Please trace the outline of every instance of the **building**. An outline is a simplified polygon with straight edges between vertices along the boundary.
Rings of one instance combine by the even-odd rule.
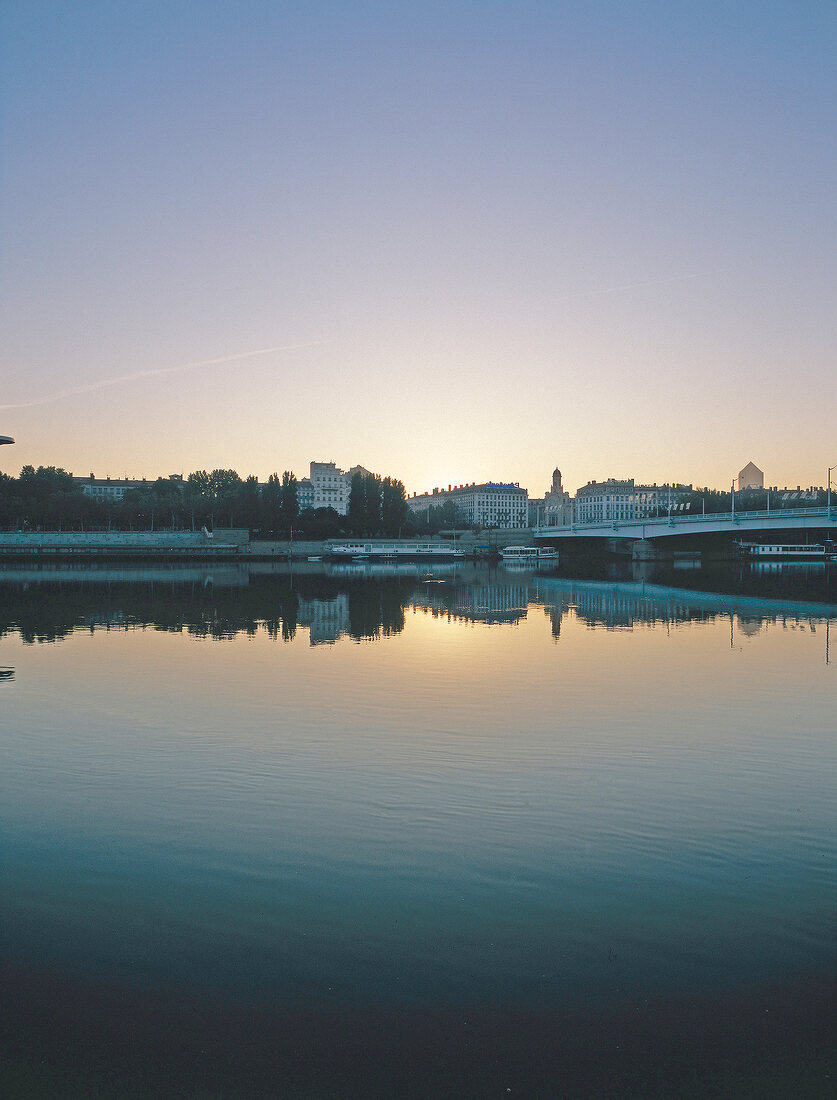
[[[301,512],[314,507],[314,489],[310,477],[297,480],[297,499],[299,511]]]
[[[525,529],[529,526],[528,509],[528,493],[516,483],[487,482],[479,484],[448,486],[447,490],[436,488],[431,493],[417,494],[407,498],[407,506],[418,515],[424,513],[429,518],[430,508],[442,507],[448,500],[455,508],[456,522],[464,526],[486,528]]]
[[[610,522],[650,517],[677,507],[688,493],[692,491],[692,486],[679,484],[649,485],[636,485],[633,479],[609,479],[600,483],[593,481],[577,490],[574,505],[574,522],[579,524]]]
[[[96,478],[92,472],[88,477],[72,477],[75,485],[80,488],[84,494],[95,500],[111,503],[122,500],[126,492],[136,489],[150,489],[155,483],[146,479],[126,479]],[[181,474],[173,474],[167,479],[176,484],[182,490],[185,484]]]
[[[572,501],[569,493],[563,489],[560,469],[556,468],[553,472],[552,484],[550,490],[545,494],[541,519],[541,525],[554,526],[566,526],[571,524],[573,520],[572,511]]]
[[[739,490],[753,489],[762,490],[764,487],[764,473],[754,463],[750,462],[740,471],[737,479]]]
[[[312,462],[310,464],[310,493],[312,501],[311,507],[315,509],[324,508],[331,508],[341,515],[346,515],[348,509],[349,483],[345,472],[337,468],[334,462]]]
[[[370,472],[358,464],[347,471],[340,470],[334,462],[315,462],[311,461],[309,477],[301,479],[297,485],[297,498],[300,511],[310,509],[331,508],[340,515],[347,515],[353,475],[358,474],[371,476]]]

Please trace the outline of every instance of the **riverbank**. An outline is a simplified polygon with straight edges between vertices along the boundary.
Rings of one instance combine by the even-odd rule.
[[[326,539],[316,540],[252,538],[248,530],[216,528],[213,533],[165,530],[152,532],[0,532],[0,560],[72,560],[91,561],[114,560],[201,561],[214,560],[297,561],[328,559],[332,546],[347,539]],[[709,536],[701,540],[699,549],[686,537],[662,540],[664,545],[645,542],[633,544],[627,540],[580,538],[557,543],[561,559],[596,560],[631,557],[642,561],[691,560],[732,560],[735,556],[735,547],[728,537]],[[449,533],[443,536],[402,539],[363,538],[364,544],[409,547],[418,541],[460,551],[470,560],[499,560],[502,549],[508,546],[536,546],[536,530],[525,529]]]
[[[187,531],[131,532],[0,532],[0,559],[9,560],[32,559],[44,560],[163,559],[213,560],[233,558],[248,554],[250,540],[249,531],[232,529],[211,534]]]

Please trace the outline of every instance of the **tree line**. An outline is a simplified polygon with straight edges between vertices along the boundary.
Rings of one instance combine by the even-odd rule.
[[[409,520],[403,483],[395,478],[356,473],[352,478],[347,515],[343,516],[332,508],[299,508],[299,481],[291,470],[271,474],[265,484],[253,475],[243,478],[233,469],[196,470],[183,479],[160,478],[127,490],[121,499],[97,498],[84,492],[79,481],[61,467],[24,465],[18,478],[0,472],[0,528],[8,530],[196,530],[219,527],[245,528],[260,537],[321,539],[349,535],[363,536],[411,534],[415,529]]]

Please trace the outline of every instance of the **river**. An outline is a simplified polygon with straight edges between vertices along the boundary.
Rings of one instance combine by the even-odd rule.
[[[79,1097],[469,1097],[829,1095],[835,971],[835,694],[837,655],[831,652],[836,579],[824,568],[639,571],[631,566],[539,572],[494,566],[379,567],[304,565],[0,568],[0,1085],[5,1095]]]

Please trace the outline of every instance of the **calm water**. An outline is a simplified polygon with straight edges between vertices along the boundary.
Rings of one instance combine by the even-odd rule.
[[[835,961],[835,684],[830,576],[823,572],[565,577],[474,566],[425,570],[303,567],[0,569],[0,1075],[6,1095],[296,1097],[639,1096],[830,1095]]]

